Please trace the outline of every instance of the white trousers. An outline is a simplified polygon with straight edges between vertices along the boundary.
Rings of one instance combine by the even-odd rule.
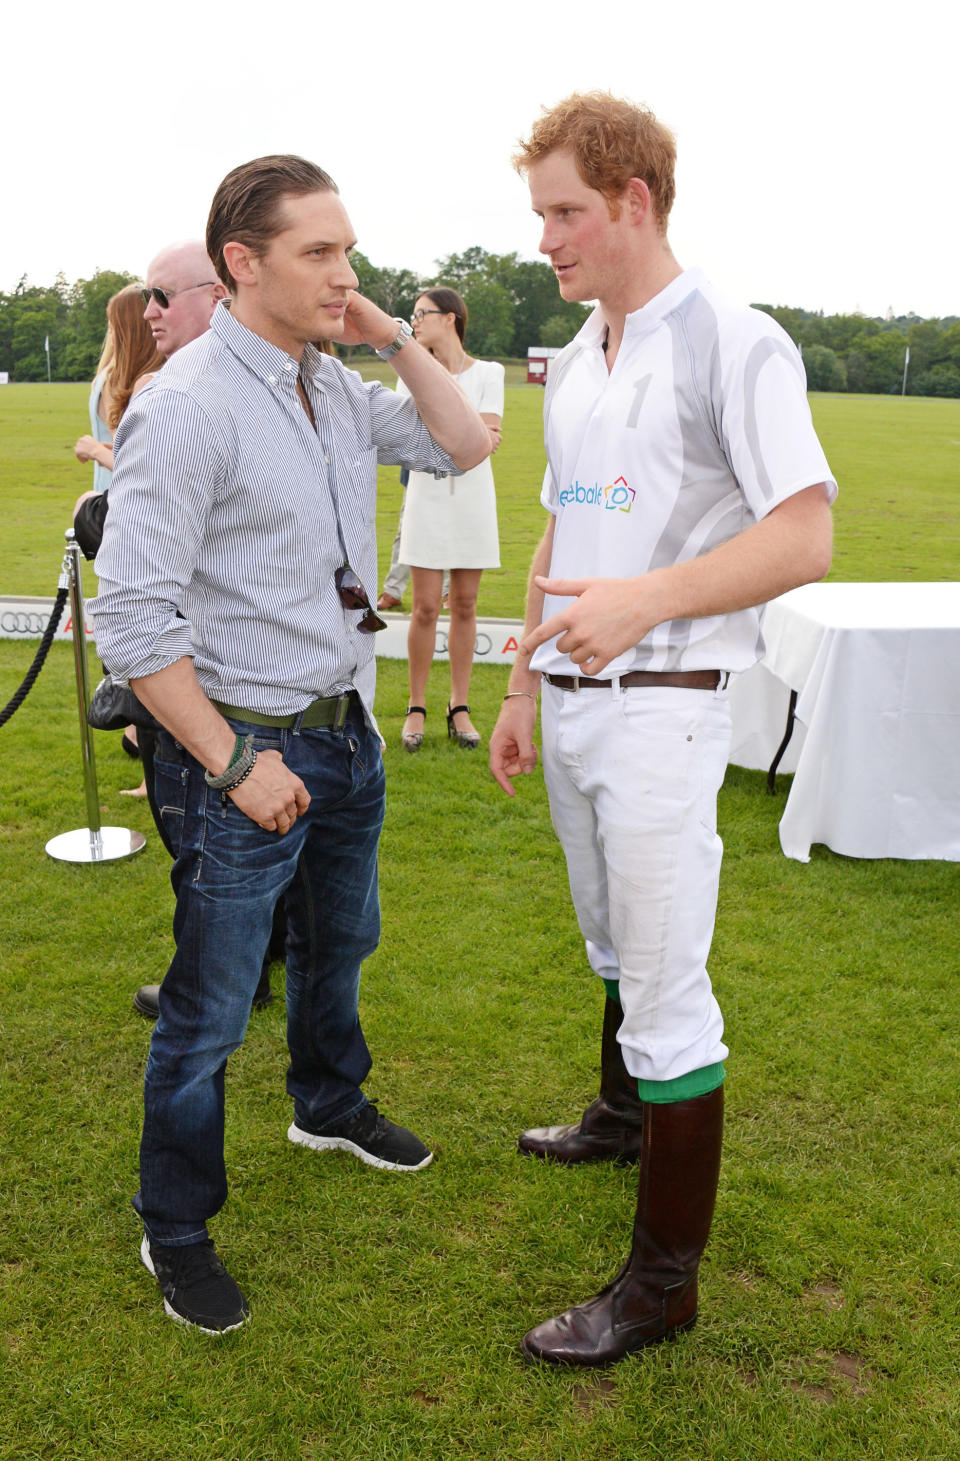
[[[729,1054],[722,1040],[723,1022],[706,967],[714,926],[723,845],[716,831],[716,799],[724,777],[730,740],[730,715],[726,692],[652,687],[562,690],[543,682],[541,721],[544,770],[554,828],[564,850],[574,906],[590,964],[601,978],[618,980],[624,1018],[619,1034],[626,1066],[633,1077],[663,1082],[723,1060]]]

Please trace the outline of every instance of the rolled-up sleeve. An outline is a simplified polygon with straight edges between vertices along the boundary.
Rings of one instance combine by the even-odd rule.
[[[367,386],[373,440],[380,465],[402,465],[410,470],[434,474],[437,478],[462,475],[462,470],[435,441],[419,415],[416,404],[403,382],[399,380],[396,392],[375,382]]]
[[[204,410],[179,391],[153,387],[135,399],[122,420],[115,439],[115,465],[102,545],[97,555],[98,595],[91,605],[98,651],[110,673],[129,679],[148,676],[193,653],[190,624],[179,616],[185,586],[192,580],[210,509],[225,478],[225,452]]]

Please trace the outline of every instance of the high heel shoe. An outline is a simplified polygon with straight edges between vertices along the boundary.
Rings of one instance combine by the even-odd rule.
[[[468,750],[475,750],[480,742],[480,735],[477,731],[464,732],[457,729],[454,724],[454,718],[457,713],[471,713],[468,705],[462,704],[457,706],[448,706],[446,713],[448,732],[448,738],[453,739],[459,744],[460,748]]]
[[[420,750],[423,739],[423,732],[416,733],[412,732],[401,732],[401,744],[406,751],[413,753]],[[425,721],[427,712],[425,706],[409,705],[405,713],[407,717],[413,714],[421,714]]]

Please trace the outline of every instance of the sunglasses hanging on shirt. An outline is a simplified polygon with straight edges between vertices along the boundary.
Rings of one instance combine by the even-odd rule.
[[[365,633],[374,633],[388,627],[386,621],[376,613],[359,578],[348,564],[344,564],[335,571],[335,584],[342,604],[349,609],[367,611],[357,626],[358,630]]]

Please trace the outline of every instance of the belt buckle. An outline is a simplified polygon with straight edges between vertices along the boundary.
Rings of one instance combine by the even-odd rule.
[[[580,690],[580,679],[579,675],[571,675],[572,684],[571,688],[574,693],[578,693]]]
[[[342,730],[345,724],[349,713],[350,703],[350,691],[339,696],[337,701],[332,724],[332,730],[337,731]]]

